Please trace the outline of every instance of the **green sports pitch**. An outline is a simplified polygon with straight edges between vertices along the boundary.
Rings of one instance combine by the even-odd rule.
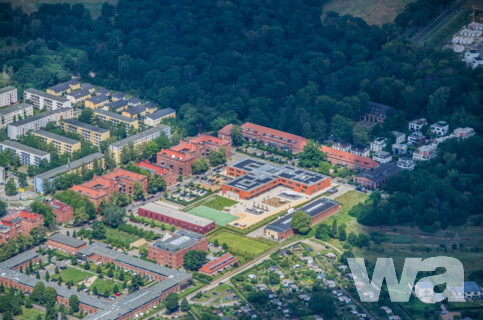
[[[237,219],[238,219],[238,217],[210,208],[202,205],[197,207],[196,207],[188,211],[188,213],[215,221],[215,224],[218,225],[223,226]]]

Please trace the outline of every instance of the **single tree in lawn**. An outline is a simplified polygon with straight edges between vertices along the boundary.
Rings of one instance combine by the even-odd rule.
[[[181,302],[180,307],[181,311],[185,312],[189,310],[189,304],[186,298],[184,298]]]

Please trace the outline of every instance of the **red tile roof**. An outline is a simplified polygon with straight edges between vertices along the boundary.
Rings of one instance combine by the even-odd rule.
[[[291,140],[295,142],[302,141],[306,141],[307,139],[301,136],[285,132],[270,128],[258,125],[253,123],[247,122],[241,126],[242,128],[249,129],[256,131],[259,135],[266,134],[273,136],[276,136],[280,138],[284,138],[288,140]]]
[[[222,134],[227,136],[231,136],[231,132],[233,125],[234,124],[229,124],[227,125],[218,131],[219,134]]]
[[[137,173],[125,169],[119,168],[117,168],[111,172],[104,175],[103,177],[110,180],[116,180],[120,178],[128,179],[134,181],[142,181],[148,178],[145,175]]]
[[[163,176],[171,174],[174,174],[173,170],[167,168],[156,164],[153,164],[147,160],[144,160],[140,162],[135,164],[136,166],[147,170],[153,172],[158,175]]]
[[[220,267],[225,265],[222,261],[225,259],[229,259],[229,261],[234,261],[235,257],[231,254],[230,253],[226,253],[218,258],[218,259],[212,261],[202,266],[199,270],[201,272],[210,273],[216,270]],[[217,263],[221,263],[220,265],[215,268],[211,269],[209,268],[212,266],[216,265]]]
[[[48,204],[52,207],[57,207],[54,209],[56,209],[63,212],[67,211],[70,207],[70,206],[65,203],[62,202],[56,199],[54,199]]]
[[[83,185],[75,185],[70,189],[72,190],[83,195],[85,195],[89,197],[90,198],[94,198],[96,199],[101,198],[109,194],[105,190],[101,189],[95,189],[87,187]]]
[[[370,158],[357,155],[347,152],[338,150],[325,146],[321,146],[321,150],[326,153],[328,157],[332,159],[346,162],[356,166],[371,168],[377,167],[379,165],[377,162]]]

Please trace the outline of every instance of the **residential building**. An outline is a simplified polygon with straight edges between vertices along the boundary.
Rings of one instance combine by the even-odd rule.
[[[380,124],[384,122],[387,117],[387,113],[391,108],[390,106],[370,101],[369,100],[369,105],[368,112],[362,114],[361,120],[375,123]]]
[[[174,109],[170,108],[164,108],[146,116],[144,120],[144,123],[149,126],[156,126],[160,124],[163,119],[168,118],[176,118],[176,112]]]
[[[403,155],[407,154],[408,148],[409,147],[405,144],[393,144],[392,147],[392,153],[394,153],[396,155]]]
[[[178,176],[177,173],[173,171],[173,170],[166,167],[160,166],[161,165],[151,163],[149,160],[144,160],[135,164],[136,166],[149,171],[152,175],[158,175],[162,177],[166,182],[168,188],[176,184],[179,181],[177,180]]]
[[[132,197],[134,196],[134,185],[139,182],[143,188],[143,192],[147,195],[147,186],[148,180],[146,176],[123,169],[117,168],[111,172],[101,176],[94,175],[93,179],[80,185],[75,185],[70,189],[80,194],[84,195],[97,206],[99,205],[101,200],[105,200],[108,201],[109,197],[116,191]]]
[[[74,90],[80,89],[80,82],[74,79],[71,79],[71,80],[55,85],[47,89],[47,93],[58,96],[61,96]]]
[[[141,99],[134,97],[132,97],[128,99],[128,104],[131,106],[136,106],[141,105],[142,102]]]
[[[426,141],[426,139],[425,135],[418,131],[414,131],[408,138],[408,144],[412,145],[419,146],[423,145]]]
[[[10,124],[15,122],[29,117],[33,115],[33,105],[25,103],[20,103],[13,106],[0,110],[0,129],[4,129]]]
[[[117,141],[109,145],[109,149],[117,164],[121,162],[121,155],[123,148],[127,147],[132,144],[134,148],[138,149],[147,142],[152,141],[160,137],[164,133],[169,139],[171,135],[171,128],[165,125],[161,125],[157,127],[150,128],[137,134],[130,136],[122,140]]]
[[[81,86],[82,89],[90,90],[89,91],[91,94],[95,92],[95,88],[92,84],[88,83],[83,83]]]
[[[410,170],[410,171],[414,169],[416,165],[415,161],[410,158],[405,157],[401,157],[397,162],[396,165],[400,168],[406,170]]]
[[[64,165],[38,175],[34,177],[34,187],[35,191],[39,193],[43,193],[47,190],[44,189],[54,181],[56,177],[62,174],[73,173],[79,173],[84,164],[88,170],[92,170],[94,167],[94,163],[98,163],[102,168],[104,164],[104,154],[99,153],[92,154]]]
[[[431,128],[431,134],[440,136],[444,136],[448,133],[449,129],[449,125],[447,122],[443,121],[439,121],[431,125],[430,130]]]
[[[311,225],[316,224],[330,216],[336,213],[340,210],[340,202],[326,198],[320,198],[299,209],[307,214],[311,219]],[[264,229],[264,236],[272,240],[281,241],[285,240],[295,234],[292,225],[292,219],[294,212],[289,214],[282,217],[267,225]]]
[[[437,155],[437,149],[435,145],[426,145],[418,148],[413,154],[413,160],[420,161],[427,161],[432,159],[436,157]]]
[[[4,107],[18,102],[17,88],[10,86],[6,86],[8,87],[1,88],[0,91],[0,107]]]
[[[192,163],[198,159],[203,158],[208,158],[211,151],[212,152],[218,152],[222,146],[225,148],[226,158],[231,157],[231,141],[223,140],[222,139],[204,134],[202,134],[188,141],[182,140],[179,144],[168,149],[162,149],[157,155],[157,164],[164,166],[175,171],[179,175],[186,176],[192,174]]]
[[[387,163],[392,161],[392,157],[390,153],[389,152],[381,151],[376,151],[372,158],[379,163]]]
[[[255,142],[263,144],[266,146],[276,148],[283,151],[289,152],[295,154],[301,152],[306,143],[306,139],[300,136],[288,133],[273,129],[248,122],[241,126],[242,130],[243,137],[247,140],[251,142]]]
[[[114,125],[116,126],[121,123],[125,125],[125,131],[128,133],[132,126],[135,130],[139,129],[139,124],[138,120],[129,118],[110,111],[106,111],[102,109],[94,109],[94,114],[97,118],[99,120],[103,122],[109,122]]]
[[[127,100],[121,99],[117,99],[119,100],[113,100],[113,102],[108,103],[104,105],[104,108],[107,108],[108,110],[112,110],[116,112],[122,112],[122,111],[127,109],[128,105]]]
[[[73,152],[80,151],[81,147],[81,142],[73,139],[69,138],[47,131],[40,129],[32,132],[32,134],[41,138],[44,143],[48,144],[52,144],[56,149],[59,155],[67,153],[71,156]]]
[[[108,96],[109,98],[110,94],[110,91],[105,88],[102,87],[97,90],[96,91],[96,95],[101,95]]]
[[[72,104],[74,104],[82,102],[91,97],[91,92],[87,89],[80,89],[82,90],[73,91],[67,95],[66,96],[67,99],[71,101]]]
[[[227,166],[227,175],[235,178],[222,186],[222,193],[241,199],[250,199],[279,186],[284,186],[293,189],[294,191],[304,193],[310,195],[330,187],[330,177],[314,172],[286,165],[280,166],[249,158],[247,158],[236,163]]]
[[[213,277],[222,272],[231,268],[236,265],[237,265],[237,258],[231,254],[227,253],[213,260],[202,266],[199,270],[200,273],[208,275]]]
[[[351,147],[350,153],[360,156],[365,157],[369,157],[370,153],[370,150],[367,148],[363,146],[357,145]]]
[[[401,144],[405,142],[406,140],[406,134],[405,134],[401,132],[395,131],[390,132],[394,135],[395,139],[395,143],[397,144]]]
[[[475,135],[475,132],[473,128],[466,127],[464,128],[456,128],[453,132],[454,135],[458,138],[465,139]]]
[[[365,188],[374,190],[384,187],[388,179],[392,176],[398,173],[401,169],[396,165],[392,163],[383,163],[376,168],[372,170],[366,171],[359,175],[354,178],[354,183]]]
[[[155,261],[159,264],[174,269],[178,269],[184,265],[184,254],[190,250],[200,250],[208,253],[208,238],[207,238],[200,234],[183,229],[179,229],[173,233],[172,236],[166,239],[154,241],[148,245],[148,258]]]
[[[116,92],[111,95],[111,98],[113,102],[120,100],[125,100],[125,95],[123,93],[119,92]]]
[[[157,106],[153,103],[151,102],[147,102],[147,103],[136,105],[131,107],[127,109],[122,112],[122,115],[130,118],[137,119],[153,113],[157,110]]]
[[[427,125],[427,120],[424,118],[420,118],[422,119],[416,119],[410,122],[409,125],[409,130],[413,132],[420,132],[423,126]]]
[[[144,217],[156,220],[166,224],[175,226],[176,227],[203,234],[207,233],[215,229],[215,222],[211,220],[193,215],[179,210],[167,205],[160,201],[155,201],[157,202],[148,203],[142,206],[138,210],[138,215]]]
[[[11,239],[16,239],[18,235],[29,235],[31,230],[44,224],[44,216],[39,214],[23,210],[18,211],[18,210],[0,219],[0,243],[4,243]]]
[[[466,300],[468,299],[475,300],[483,298],[483,291],[479,285],[474,281],[465,281],[464,284],[464,299]]]
[[[14,141],[6,140],[0,143],[0,153],[6,150],[10,150],[14,151],[17,156],[19,156],[21,165],[25,166],[34,165],[38,167],[41,161],[45,160],[50,163],[50,153],[34,148],[30,147]]]
[[[82,136],[84,140],[90,142],[96,146],[100,146],[101,141],[106,140],[110,138],[110,131],[102,128],[96,127],[92,125],[72,119],[66,119],[61,122],[61,129],[65,131],[65,132],[76,133]]]
[[[217,135],[218,137],[219,138],[223,140],[231,141],[231,134],[233,126],[233,124],[229,124],[227,125],[218,131]]]
[[[55,250],[59,252],[71,255],[75,255],[81,249],[87,247],[87,242],[82,240],[81,240],[68,236],[57,233],[52,235],[47,238],[47,248]]]
[[[379,137],[370,143],[370,150],[375,152],[382,151],[386,146],[386,141],[387,139],[383,137]]]
[[[31,130],[35,131],[45,127],[50,123],[54,121],[57,125],[61,119],[70,119],[74,114],[72,108],[65,108],[52,111],[42,112],[38,114],[10,124],[7,127],[7,134],[10,139],[17,140],[21,136],[27,134],[27,132]]]
[[[6,174],[5,169],[4,167],[0,167],[0,184],[5,184],[6,182]]]
[[[31,88],[24,91],[24,101],[29,102],[33,104],[35,108],[40,109],[45,109],[49,111],[54,110],[65,108],[71,108],[73,103],[68,99],[51,94],[35,89]]]
[[[53,200],[49,202],[49,207],[50,206],[57,222],[60,223],[65,223],[72,220],[73,218],[73,207],[70,206],[65,203],[60,201],[56,199],[53,199]]]
[[[86,108],[96,109],[101,107],[108,103],[109,103],[109,97],[105,95],[97,95],[90,98],[86,99],[84,104]]]
[[[332,146],[333,149],[342,151],[346,152],[350,152],[352,147],[351,143],[342,141],[335,141]]]
[[[338,150],[325,146],[321,146],[321,150],[326,153],[328,161],[333,164],[345,167],[349,169],[357,171],[361,171],[368,170],[377,166],[378,166],[378,163],[370,158],[357,155],[351,153]]]

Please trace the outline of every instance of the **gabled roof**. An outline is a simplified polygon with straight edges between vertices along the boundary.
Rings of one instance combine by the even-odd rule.
[[[368,171],[365,172],[357,176],[356,178],[364,178],[376,184],[387,179],[388,178],[402,170],[398,166],[393,163],[387,163],[385,164],[381,164],[376,168],[372,170]]]
[[[76,248],[78,248],[88,243],[87,242],[82,240],[81,240],[58,233],[57,233],[48,237],[47,239],[56,242],[70,246]]]
[[[379,165],[377,162],[372,159],[358,155],[343,151],[338,150],[322,145],[321,150],[328,155],[328,157],[333,159],[342,161],[358,166],[362,166],[370,168],[375,167]]]
[[[307,139],[303,137],[293,134],[266,127],[252,123],[248,122],[240,126],[244,129],[252,130],[257,132],[257,133],[262,135],[266,134],[271,136],[271,138],[275,138],[277,137],[280,139],[284,139],[293,141],[293,143],[301,141],[306,141]]]
[[[147,115],[146,118],[149,118],[155,120],[159,119],[176,112],[174,109],[170,108],[165,108],[160,110],[159,110],[150,115]]]

